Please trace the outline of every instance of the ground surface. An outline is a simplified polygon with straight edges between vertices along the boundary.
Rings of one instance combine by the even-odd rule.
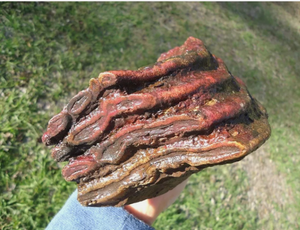
[[[294,3],[144,3],[31,3],[27,4],[11,3],[1,3],[0,12],[0,177],[0,229],[43,229],[63,204],[76,185],[63,181],[59,168],[63,166],[53,162],[49,155],[49,150],[40,143],[40,138],[50,117],[61,110],[64,103],[78,91],[87,88],[90,77],[97,77],[100,72],[113,69],[134,69],[154,62],[160,53],[183,43],[188,36],[194,36],[204,41],[210,51],[223,59],[231,72],[245,81],[251,93],[264,104],[269,113],[272,135],[268,142],[260,149],[238,163],[211,168],[192,176],[177,202],[161,215],[154,225],[157,229],[300,229],[300,156],[299,152],[300,140],[300,64],[300,3]]]

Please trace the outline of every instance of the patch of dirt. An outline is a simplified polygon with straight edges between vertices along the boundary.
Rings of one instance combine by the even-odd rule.
[[[286,229],[287,225],[281,226],[285,221],[293,230],[296,226],[296,215],[292,208],[293,198],[291,189],[287,184],[285,176],[278,171],[274,162],[270,159],[267,145],[265,145],[238,163],[248,174],[250,187],[247,195],[250,209],[258,211],[259,219],[260,222],[264,222],[263,226],[267,227],[267,229]]]

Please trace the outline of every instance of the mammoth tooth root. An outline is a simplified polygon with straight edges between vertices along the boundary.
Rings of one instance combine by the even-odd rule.
[[[48,122],[48,127],[42,138],[46,145],[56,144],[52,151],[52,157],[58,161],[70,161],[62,170],[64,178],[68,181],[77,181],[79,188],[79,201],[84,205],[100,206],[105,205],[123,205],[139,201],[167,191],[191,174],[209,166],[236,161],[258,148],[270,136],[270,130],[265,109],[250,95],[244,83],[238,77],[233,77],[221,59],[211,54],[199,39],[189,37],[182,46],[176,47],[161,55],[154,65],[135,70],[117,70],[100,73],[99,77],[90,80],[89,87],[75,95],[63,109]]]

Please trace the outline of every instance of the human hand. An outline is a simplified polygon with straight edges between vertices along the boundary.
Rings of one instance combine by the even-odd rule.
[[[188,179],[187,179],[181,183],[171,190],[166,193],[156,197],[149,199],[144,200],[133,204],[128,205],[124,207],[127,211],[139,219],[150,225],[154,222],[161,212],[162,212],[175,202],[175,201],[185,187],[187,183]]]

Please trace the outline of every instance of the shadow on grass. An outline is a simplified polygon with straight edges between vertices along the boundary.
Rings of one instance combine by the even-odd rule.
[[[250,29],[260,36],[264,40],[272,42],[279,46],[285,47],[285,49],[289,49],[293,55],[300,47],[300,33],[290,26],[287,20],[283,20],[278,15],[280,11],[284,11],[289,14],[295,14],[296,9],[300,10],[300,3],[276,3],[278,4],[270,3],[248,3],[218,3],[224,10],[229,11],[233,13],[239,17],[244,23],[248,25]],[[297,55],[295,59],[299,60],[299,55]],[[296,16],[300,19],[299,15]],[[276,11],[276,5],[278,6]],[[294,68],[298,68],[295,65]]]

